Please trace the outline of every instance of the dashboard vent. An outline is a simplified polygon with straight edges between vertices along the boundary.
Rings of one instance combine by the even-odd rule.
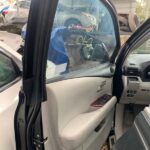
[[[127,68],[126,74],[129,76],[139,76],[139,72],[138,68]]]

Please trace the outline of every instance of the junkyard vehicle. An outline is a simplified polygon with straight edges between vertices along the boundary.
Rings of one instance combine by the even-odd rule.
[[[37,0],[33,0],[31,4],[31,8],[28,21],[25,42],[23,59],[22,86],[19,93],[19,96],[14,99],[9,98],[9,104],[5,102],[5,96],[0,102],[5,105],[0,110],[0,122],[3,122],[0,126],[0,145],[2,150],[32,150],[37,149],[44,150],[99,150],[106,141],[112,150],[131,150],[135,149],[140,150],[146,150],[150,148],[149,127],[150,113],[149,102],[149,56],[141,53],[148,53],[149,48],[150,18],[130,37],[122,48],[120,48],[120,39],[117,15],[113,4],[107,0],[94,0],[92,4],[97,7],[103,8],[101,14],[102,18],[99,21],[101,26],[98,31],[90,31],[82,25],[82,27],[75,24],[71,26],[59,26],[55,27],[56,12],[58,11],[59,2],[52,0]],[[47,75],[49,62],[53,64],[51,68],[52,71]]]
[[[73,24],[80,25],[88,27],[88,26],[92,26],[96,28],[97,24],[97,22],[95,16],[91,15],[91,14],[80,11],[75,9],[75,10],[71,7],[64,6],[64,5],[60,3],[58,6],[58,11],[56,13],[56,18],[54,24],[56,26],[69,26]]]

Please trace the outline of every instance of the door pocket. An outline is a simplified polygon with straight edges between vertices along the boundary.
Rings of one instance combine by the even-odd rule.
[[[95,129],[94,131],[97,132],[99,132],[101,128],[102,128],[106,121],[105,117]]]

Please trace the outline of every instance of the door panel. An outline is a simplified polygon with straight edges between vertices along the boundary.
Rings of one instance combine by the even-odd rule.
[[[47,84],[47,90],[48,100],[43,105],[42,110],[44,133],[44,137],[56,137],[57,140],[53,141],[49,138],[48,146],[44,145],[49,149],[50,145],[57,145],[58,147],[54,149],[64,149],[68,150],[77,149],[88,149],[99,150],[102,145],[105,141],[108,135],[112,125],[114,108],[116,101],[116,97],[112,97],[104,106],[100,107],[96,107],[90,106],[94,101],[105,94],[111,95],[111,89],[112,79],[110,78],[87,77],[83,78],[79,78],[67,80],[62,81],[49,84]],[[100,128],[97,131],[96,128]]]
[[[101,146],[102,146],[106,139],[110,131],[111,125],[112,127],[112,122],[114,115],[114,108],[107,114],[107,118],[105,123],[99,132],[100,133],[92,132],[92,133],[86,141],[85,143],[84,141],[83,148],[85,150],[99,150]]]

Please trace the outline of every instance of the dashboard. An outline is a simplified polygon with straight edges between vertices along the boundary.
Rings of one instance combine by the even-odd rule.
[[[123,103],[127,104],[131,103],[136,104],[150,104],[150,54],[130,54],[123,67],[123,71],[122,69],[123,74],[122,77],[124,89],[122,94],[120,102]]]

